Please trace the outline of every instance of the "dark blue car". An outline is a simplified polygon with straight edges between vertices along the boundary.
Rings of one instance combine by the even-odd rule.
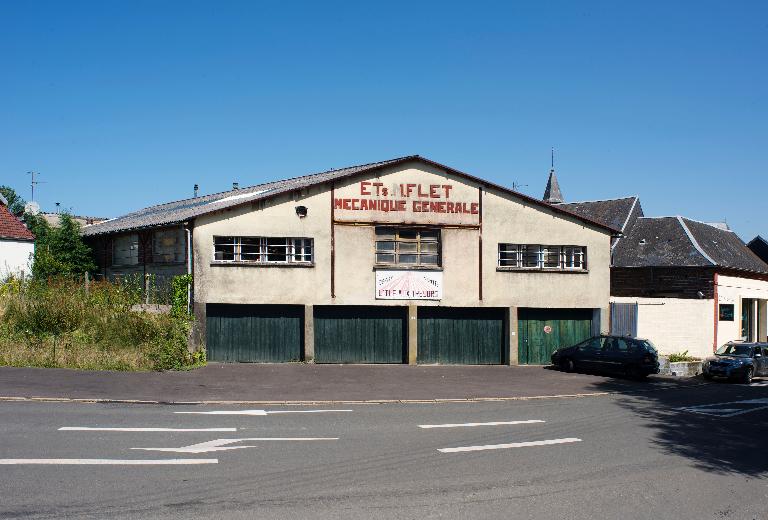
[[[567,372],[577,370],[593,372],[606,372],[639,379],[659,372],[658,354],[651,342],[647,340],[620,336],[596,336],[576,345],[557,349],[551,356],[551,361],[553,365]]]
[[[768,343],[745,343],[729,342],[719,348],[713,357],[706,358],[702,364],[702,372],[705,379],[722,378],[739,381],[746,384],[751,384],[753,376],[768,376]]]

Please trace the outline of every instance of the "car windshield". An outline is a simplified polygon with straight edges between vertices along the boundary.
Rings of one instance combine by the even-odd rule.
[[[728,343],[720,347],[715,353],[716,355],[721,356],[751,357],[752,353],[752,349],[750,345]]]

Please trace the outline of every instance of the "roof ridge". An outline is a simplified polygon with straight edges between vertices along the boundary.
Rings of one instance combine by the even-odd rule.
[[[713,265],[718,265],[703,249],[699,244],[687,226],[684,221],[684,217],[680,216],[676,217],[692,244],[699,253],[707,260]]]
[[[693,222],[695,222],[713,227],[716,229],[723,231],[734,233],[736,232],[729,228],[727,229],[722,228],[715,225],[714,224],[716,223],[711,222],[707,222],[687,217],[681,217],[687,220]],[[726,221],[722,223],[726,225],[727,227],[727,225]]]
[[[605,199],[586,200],[578,201],[571,201],[567,202],[557,203],[554,205],[580,204],[582,203],[601,202],[605,202],[621,200],[630,199],[634,198],[635,199],[639,199],[639,195],[633,195],[631,196],[620,197]]]

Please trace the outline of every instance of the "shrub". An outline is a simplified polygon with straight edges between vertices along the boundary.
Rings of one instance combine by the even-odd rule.
[[[689,355],[687,349],[681,353],[673,353],[668,356],[668,362],[686,362],[699,361],[699,359]]]
[[[205,363],[205,353],[190,353],[187,346],[191,323],[184,303],[184,315],[154,314],[130,311],[137,300],[137,292],[130,286],[119,283],[100,282],[92,283],[87,290],[83,283],[67,278],[58,278],[46,282],[34,281],[10,280],[0,284],[0,365],[27,366],[55,366],[73,368],[126,370],[163,370],[191,368]]]

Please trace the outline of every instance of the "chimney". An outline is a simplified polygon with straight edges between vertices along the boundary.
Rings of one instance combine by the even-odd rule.
[[[233,190],[238,190],[239,188],[239,182],[235,182],[237,181],[233,182],[232,187]]]
[[[198,198],[199,186],[198,184],[194,184],[193,190],[194,192],[194,198]]]

